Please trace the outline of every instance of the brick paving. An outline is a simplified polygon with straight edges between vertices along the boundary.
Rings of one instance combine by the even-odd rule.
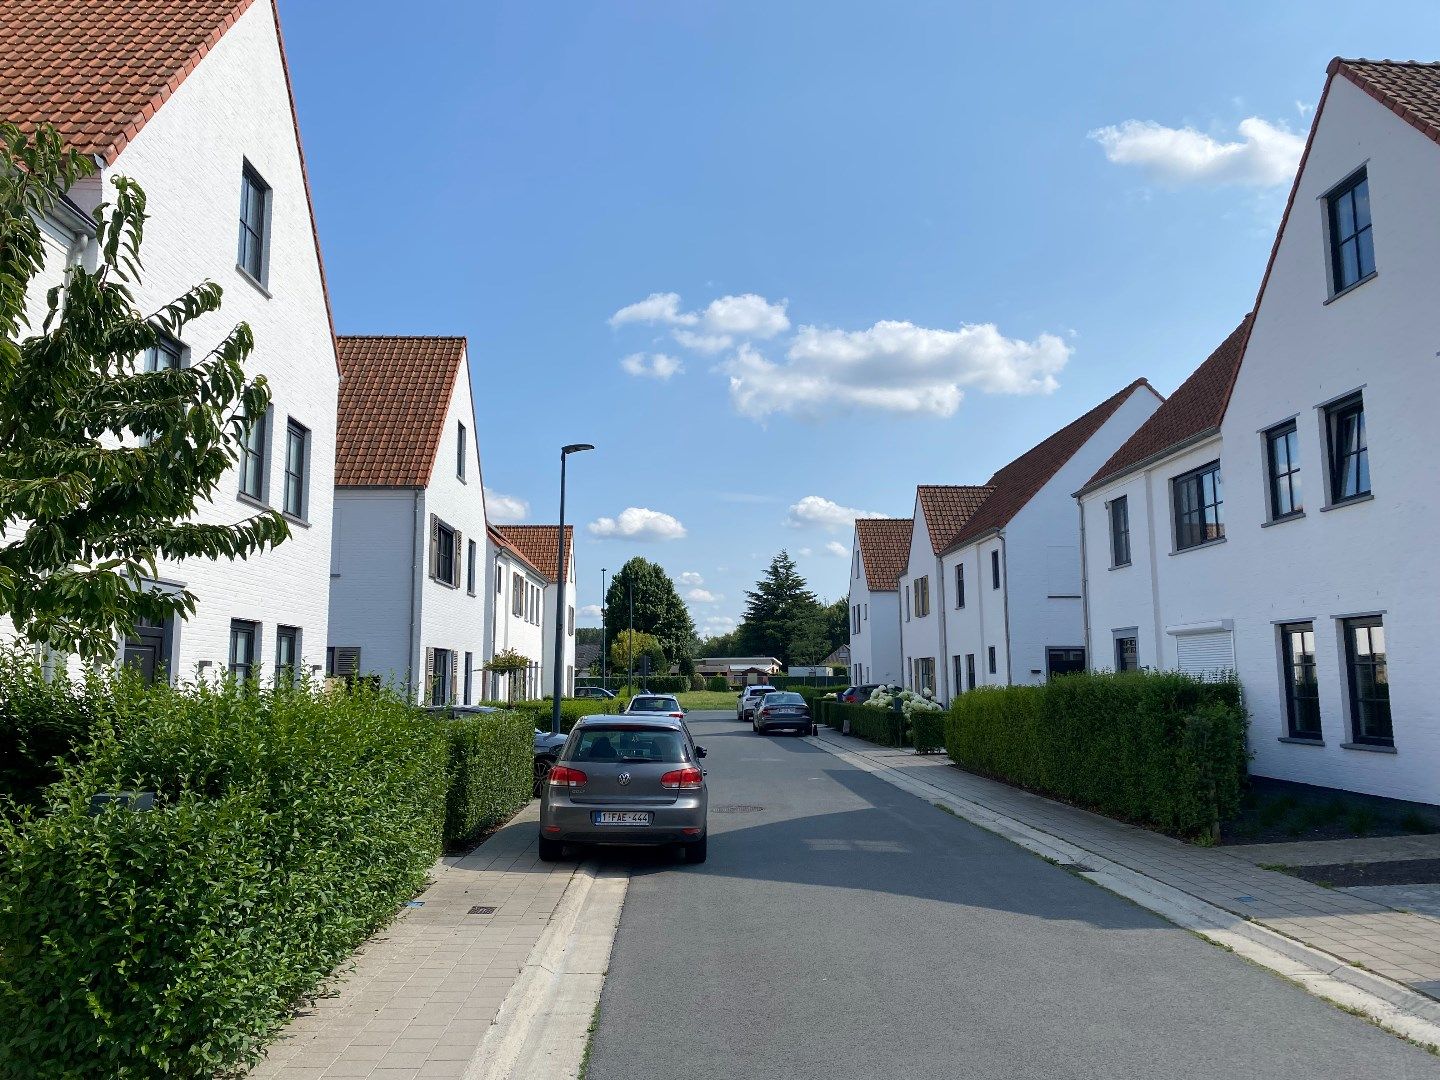
[[[1266,870],[1224,848],[1201,848],[959,770],[943,756],[919,756],[910,751],[881,748],[822,727],[819,739],[920,782],[992,810],[1341,959],[1440,999],[1440,919],[1395,909],[1342,891],[1331,890],[1279,872]]]
[[[330,1080],[335,1077],[386,1080],[458,1080],[483,1039],[503,1001],[553,913],[577,865],[539,863],[536,848],[538,804],[533,804],[468,856],[444,859],[436,868],[433,884],[418,898],[424,905],[405,909],[395,923],[365,945],[354,958],[354,969],[336,984],[336,992],[295,1017],[249,1076],[257,1080]],[[494,914],[469,914],[476,906],[493,906]]]

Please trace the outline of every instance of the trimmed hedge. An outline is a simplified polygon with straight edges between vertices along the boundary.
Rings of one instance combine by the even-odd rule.
[[[1204,682],[1172,672],[1076,673],[1033,687],[983,688],[964,693],[953,702],[946,724],[946,749],[959,766],[1126,820],[1184,837],[1212,837],[1219,822],[1238,812],[1246,771],[1246,721],[1237,681]]]
[[[839,704],[839,709],[849,715],[851,735],[882,746],[899,747],[904,746],[906,741],[906,720],[903,714],[894,710],[847,704]]]
[[[205,1078],[253,1061],[292,1008],[421,887],[441,846],[445,817],[447,738],[434,720],[389,693],[365,688],[317,696],[307,686],[263,691],[230,683],[219,688],[147,688],[121,674],[104,686],[105,722],[82,760],[44,792],[45,815],[28,810],[0,823],[0,1075],[34,1077]],[[114,803],[91,816],[92,795],[123,790],[155,791],[155,809],[139,813]]]
[[[43,788],[60,778],[62,764],[75,762],[92,738],[98,721],[95,699],[85,692],[85,685],[63,677],[47,681],[34,657],[18,647],[0,648],[0,795],[21,804],[39,805]]]
[[[917,753],[943,753],[946,749],[946,713],[942,711],[929,712],[917,711],[912,714],[913,743]]]
[[[444,839],[447,850],[466,848],[483,833],[505,821],[532,798],[534,779],[533,726],[528,718],[515,712],[486,715],[468,715],[444,722],[448,738],[448,752]]]

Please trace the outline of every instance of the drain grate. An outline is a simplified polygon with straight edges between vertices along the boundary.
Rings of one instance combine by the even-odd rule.
[[[758,805],[740,804],[731,804],[713,807],[712,811],[716,813],[729,814],[761,812],[764,808]]]
[[[472,915],[493,915],[497,908],[493,906],[472,906],[468,913]]]

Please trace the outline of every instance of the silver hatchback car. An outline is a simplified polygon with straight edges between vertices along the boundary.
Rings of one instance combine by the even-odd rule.
[[[681,845],[689,862],[700,863],[706,860],[708,835],[708,794],[701,762],[707,751],[695,745],[682,718],[630,714],[621,716],[595,715],[578,720],[548,775],[541,794],[539,856],[543,861],[558,861],[566,844],[643,845]]]

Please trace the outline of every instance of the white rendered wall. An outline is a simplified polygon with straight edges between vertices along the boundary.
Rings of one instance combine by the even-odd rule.
[[[913,682],[913,659],[934,658],[936,667],[935,690],[937,698],[943,697],[945,684],[941,643],[942,591],[938,580],[939,562],[934,553],[928,525],[917,493],[915,501],[910,553],[906,570],[900,577],[898,594],[900,641],[900,678],[896,681],[907,688],[918,689]],[[916,579],[929,575],[930,612],[926,617],[916,617],[912,590],[911,595],[907,619],[906,594]]]
[[[360,673],[378,676],[399,689],[408,685],[414,635],[418,629],[414,620],[417,574],[426,558],[423,493],[414,489],[340,489],[335,495],[329,624],[330,646],[361,648]]]
[[[955,684],[954,657],[961,656],[961,676],[964,677],[964,658],[968,653],[975,656],[976,686],[1006,685],[1009,656],[1006,635],[1006,604],[1007,584],[1004,543],[1000,537],[991,537],[948,552],[942,559],[942,571],[946,579],[946,684],[951,697],[964,688]],[[956,608],[955,567],[962,562],[965,568],[965,607]],[[991,552],[1000,553],[1000,588],[994,588],[991,565]],[[991,673],[988,661],[989,647],[996,649],[996,671]]]
[[[873,591],[869,589],[863,562],[858,549],[858,541],[853,541],[855,547],[851,566],[859,569],[859,577],[851,575],[849,604],[860,608],[859,631],[851,630],[850,636],[852,671],[858,665],[855,681],[861,683],[878,683],[899,684],[903,682],[901,652],[899,591]]]
[[[574,688],[574,672],[575,640],[573,630],[573,622],[568,613],[575,608],[576,596],[574,575],[575,571],[574,559],[572,554],[565,584],[565,600],[562,615],[562,696],[572,696]],[[548,697],[553,691],[554,669],[552,665],[554,646],[556,597],[560,586],[556,583],[547,583],[544,592],[543,635],[543,674],[542,695]]]
[[[544,579],[518,560],[492,545],[490,589],[495,590],[494,574],[497,567],[500,572],[500,588],[494,592],[492,612],[495,621],[490,655],[512,649],[529,658],[543,670],[544,651],[543,632],[543,617],[539,623],[529,621],[524,615],[514,615],[512,602],[515,572],[522,575],[522,592],[526,585],[545,585]],[[524,677],[518,677],[515,684],[517,698],[526,696]],[[503,696],[503,683],[500,689]]]

